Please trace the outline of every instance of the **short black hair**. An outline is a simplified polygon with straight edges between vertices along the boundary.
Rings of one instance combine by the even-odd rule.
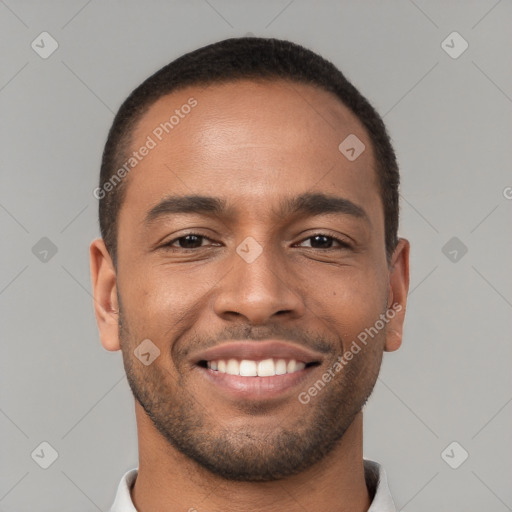
[[[99,201],[99,221],[102,238],[116,267],[117,261],[117,236],[119,211],[125,196],[123,182],[116,174],[130,150],[133,131],[136,124],[152,105],[163,96],[189,86],[205,86],[247,79],[285,80],[301,84],[308,84],[332,93],[355,114],[365,127],[372,142],[385,219],[385,245],[388,262],[398,241],[397,237],[399,217],[399,172],[395,154],[383,120],[369,102],[345,77],[333,64],[312,51],[292,42],[271,38],[243,37],[223,40],[200,48],[180,57],[163,67],[134,89],[118,110],[108,135],[102,158],[99,188],[94,192]]]

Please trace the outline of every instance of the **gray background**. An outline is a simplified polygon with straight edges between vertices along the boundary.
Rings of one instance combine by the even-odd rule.
[[[123,472],[137,465],[136,431],[131,393],[125,377],[120,352],[110,353],[101,348],[93,313],[87,246],[97,235],[97,202],[91,193],[96,185],[104,142],[115,112],[130,91],[152,72],[188,50],[231,36],[256,35],[286,38],[310,47],[338,65],[384,116],[397,150],[403,179],[401,235],[412,241],[411,284],[404,344],[398,352],[386,354],[380,379],[366,409],[364,454],[384,465],[399,511],[512,511],[512,410],[511,335],[512,281],[511,262],[512,178],[512,72],[510,68],[512,7],[511,1],[450,2],[410,0],[380,2],[283,0],[258,2],[218,0],[170,1],[0,1],[0,49],[1,159],[0,220],[3,246],[0,252],[1,364],[0,428],[1,432],[0,511],[108,511]],[[45,60],[30,47],[43,30],[50,33],[60,47]],[[47,470],[42,469],[30,455],[45,440],[60,456]],[[455,30],[469,43],[469,48],[455,60],[440,45]],[[470,457],[455,470],[445,462],[460,463],[463,448]],[[460,444],[445,456],[440,455],[453,440]],[[50,248],[46,236],[58,251],[42,253]],[[448,44],[459,50],[460,40]]]

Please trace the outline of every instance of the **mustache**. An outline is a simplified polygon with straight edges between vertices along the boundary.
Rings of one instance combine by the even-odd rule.
[[[200,350],[205,350],[222,344],[222,342],[231,340],[248,341],[259,341],[271,339],[286,341],[293,343],[323,354],[328,354],[334,352],[342,346],[342,340],[338,335],[334,336],[329,336],[312,332],[296,327],[278,325],[262,327],[256,327],[248,325],[239,325],[226,328],[220,334],[213,336],[210,334],[200,334],[196,333],[186,339],[179,337],[174,345],[177,349],[180,357],[186,358],[190,353]]]
[[[285,326],[281,323],[274,322],[263,326],[254,326],[247,324],[234,324],[227,327],[218,334],[214,336],[210,333],[201,334],[194,332],[189,336],[183,333],[177,337],[171,345],[171,352],[179,358],[185,358],[192,352],[209,349],[218,345],[225,341],[234,340],[260,341],[270,339],[274,339],[297,344],[323,354],[334,354],[342,350],[345,344],[342,335],[329,328],[330,333],[320,333],[296,326]],[[129,330],[124,313],[119,290],[117,290],[119,313],[118,319],[120,331],[129,335]],[[164,339],[194,312],[189,310],[185,312],[172,322],[163,334]],[[324,322],[328,329],[328,324]]]

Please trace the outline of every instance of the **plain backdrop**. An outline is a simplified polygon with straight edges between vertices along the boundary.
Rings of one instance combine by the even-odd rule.
[[[89,241],[98,236],[96,188],[103,145],[115,112],[131,90],[152,73],[181,54],[220,39],[249,34],[282,38],[303,44],[335,63],[382,114],[393,139],[402,173],[400,234],[411,241],[411,286],[403,348],[385,356],[379,381],[365,411],[364,456],[384,464],[398,509],[410,512],[432,511],[500,512],[512,509],[512,375],[510,371],[512,314],[511,228],[512,212],[512,69],[510,65],[512,5],[509,1],[264,1],[197,0],[185,1],[54,1],[0,0],[0,177],[0,308],[1,312],[0,401],[0,512],[108,511],[123,473],[137,464],[137,443],[133,401],[124,373],[120,351],[112,354],[101,347],[93,312],[88,255]],[[39,466],[53,458],[58,457],[47,470]]]

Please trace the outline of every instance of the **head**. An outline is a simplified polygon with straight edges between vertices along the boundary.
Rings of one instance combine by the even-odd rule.
[[[394,152],[380,116],[337,68],[316,54],[290,42],[272,39],[246,38],[225,40],[185,55],[158,71],[133,91],[116,114],[103,154],[98,199],[102,239],[92,242],[91,258],[96,314],[103,346],[109,350],[122,350],[128,380],[137,404],[168,444],[207,470],[227,479],[252,481],[273,480],[296,474],[319,462],[338,445],[373,390],[384,351],[396,350],[400,346],[408,285],[408,242],[397,237],[399,176]],[[207,361],[198,359],[200,353],[234,340],[263,342],[270,339],[283,341],[315,354],[295,384],[276,396],[250,396],[226,393],[209,381]],[[341,142],[357,140],[357,158],[346,158]],[[330,381],[313,395],[307,391],[328,372]],[[142,341],[148,356],[146,365],[136,356]],[[360,350],[345,358],[355,342]]]

